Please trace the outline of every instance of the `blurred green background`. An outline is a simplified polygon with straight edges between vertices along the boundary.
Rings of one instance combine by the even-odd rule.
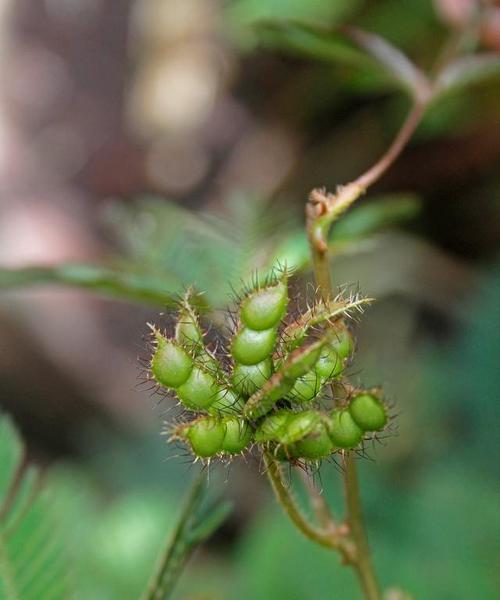
[[[171,405],[147,391],[137,358],[147,357],[147,321],[169,327],[171,300],[189,284],[204,292],[207,311],[219,324],[231,292],[256,269],[266,270],[278,259],[297,267],[293,288],[302,298],[310,294],[312,281],[303,226],[304,203],[310,188],[324,185],[330,190],[362,173],[385,150],[404,117],[410,102],[390,78],[349,58],[331,41],[306,36],[300,28],[258,25],[262,19],[298,18],[324,26],[348,23],[384,37],[424,69],[430,69],[442,47],[468,24],[475,1],[253,0],[125,0],[121,2],[54,0],[5,0],[0,5],[0,289],[0,406],[15,419],[31,459],[48,471],[54,525],[37,531],[36,543],[26,534],[33,553],[55,526],[67,551],[71,598],[86,600],[137,599],[151,572],[164,536],[174,527],[183,496],[198,469],[159,436]],[[354,382],[382,386],[398,412],[398,434],[370,451],[371,460],[360,461],[364,504],[375,561],[383,586],[404,588],[417,600],[492,600],[500,595],[498,393],[500,382],[500,84],[498,65],[484,76],[474,65],[474,85],[449,93],[432,106],[400,161],[332,231],[332,273],[337,285],[347,283],[378,299],[357,327],[358,353],[351,371]],[[210,468],[209,490],[234,502],[234,511],[217,533],[198,550],[182,576],[174,598],[194,600],[320,600],[360,598],[352,572],[339,566],[338,557],[304,540],[280,513],[256,458]],[[476,48],[492,58],[500,49],[500,4],[492,2],[477,29]],[[337,468],[325,463],[317,477],[335,512],[343,505]],[[16,452],[3,449],[0,482]],[[25,598],[41,598],[31,589]]]

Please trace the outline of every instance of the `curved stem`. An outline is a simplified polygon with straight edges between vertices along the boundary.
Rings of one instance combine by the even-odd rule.
[[[328,261],[326,256],[328,248],[328,238],[330,226],[372,185],[382,176],[398,157],[416,129],[425,111],[429,99],[424,99],[414,104],[390,146],[377,162],[358,178],[344,186],[339,186],[335,194],[328,194],[324,191],[316,189],[311,192],[306,211],[308,234],[312,250],[313,265],[318,285],[325,290],[323,294],[329,294],[331,289]]]
[[[353,182],[365,190],[379,179],[395,161],[415,131],[424,113],[426,106],[426,102],[419,102],[414,104],[390,146],[380,159],[368,170]]]
[[[275,459],[268,453],[264,453],[264,457],[266,468],[266,472],[269,478],[277,498],[284,511],[297,528],[307,537],[312,541],[324,547],[338,550],[342,555],[346,563],[354,563],[356,559],[354,548],[352,542],[346,536],[344,530],[339,530],[333,522],[330,522],[330,527],[319,528],[314,525],[304,516],[283,480],[282,469]]]

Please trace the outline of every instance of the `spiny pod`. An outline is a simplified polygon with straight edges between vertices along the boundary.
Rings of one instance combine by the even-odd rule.
[[[210,458],[216,455],[222,451],[222,446],[226,431],[225,425],[223,421],[215,417],[201,417],[191,423],[178,433],[178,437],[184,438],[188,440],[195,455],[201,458]]]
[[[319,376],[316,370],[314,369],[297,379],[287,396],[287,397],[291,402],[303,404],[313,401],[319,394],[326,380],[326,379]]]
[[[161,385],[170,388],[176,388],[185,383],[188,379],[193,369],[194,364],[193,360],[186,350],[176,341],[168,339],[155,330],[154,333],[156,344],[156,348],[151,359],[151,372],[155,380]]]
[[[356,394],[350,401],[349,406],[349,411],[353,419],[359,428],[368,432],[381,431],[385,426],[388,419],[387,410],[381,401],[373,394],[366,392]]]
[[[240,417],[230,416],[223,419],[226,429],[222,445],[222,452],[233,455],[241,453],[250,444],[252,437],[252,430],[246,421]]]
[[[321,339],[293,352],[283,361],[278,365],[278,369],[264,385],[250,397],[244,408],[244,414],[247,419],[256,419],[264,415],[270,411],[280,399],[285,397],[293,387],[298,377],[306,373],[314,366],[320,355],[322,347],[329,341],[329,337],[326,336]]]
[[[235,364],[231,379],[235,391],[245,397],[249,397],[262,387],[271,376],[273,371],[273,364],[271,358],[269,357],[254,365],[249,365]]]
[[[242,326],[232,339],[231,348],[231,353],[236,363],[244,365],[255,365],[261,362],[271,355],[275,346],[277,335],[277,327],[264,330],[254,330]]]
[[[272,354],[277,338],[277,329],[286,311],[288,301],[287,272],[282,278],[272,285],[256,289],[248,294],[242,301],[240,307],[240,326],[231,343],[231,354],[235,362],[244,365],[255,365],[263,361]]]
[[[290,449],[290,453],[294,458],[313,460],[318,460],[329,457],[334,452],[335,448],[330,436],[327,424],[323,419],[315,424],[313,428],[301,439],[293,444]]]
[[[319,326],[329,326],[333,328],[342,329],[341,320],[355,310],[362,311],[364,306],[372,302],[372,298],[362,298],[357,296],[346,301],[340,298],[329,301],[319,300],[314,306],[310,308],[292,323],[285,328],[283,332],[283,338],[289,349],[294,349],[300,345],[310,330]]]
[[[288,301],[288,291],[285,274],[284,278],[273,285],[256,290],[252,292],[242,301],[240,309],[240,315],[242,323],[250,329],[260,331],[276,327],[285,314]]]
[[[346,449],[353,449],[360,443],[363,437],[363,432],[356,423],[347,409],[335,409],[331,414],[329,425],[329,433],[332,443],[339,448]]]
[[[151,360],[151,372],[154,379],[164,387],[174,390],[180,402],[187,408],[194,411],[204,411],[215,415],[224,414],[240,414],[243,407],[243,401],[230,389],[216,360],[203,347],[200,356],[192,356],[193,350],[184,348],[179,341],[168,339],[155,330],[156,348]]]
[[[335,449],[329,434],[327,419],[321,412],[311,410],[294,413],[288,410],[282,410],[271,414],[261,423],[255,434],[255,441],[274,444],[274,455],[284,460],[292,458],[299,459],[317,460],[328,457]]]
[[[252,432],[247,423],[241,418],[234,416],[228,416],[220,418],[212,416],[205,416],[183,425],[179,426],[174,432],[170,439],[180,439],[189,442],[194,456],[201,458],[211,458],[217,455],[233,455],[241,453],[251,442]]]
[[[192,295],[192,291],[188,290],[180,303],[175,330],[175,339],[185,347],[193,350],[196,354],[200,353],[204,346],[203,339],[203,333],[200,326],[198,316],[194,308],[190,303],[190,299]]]

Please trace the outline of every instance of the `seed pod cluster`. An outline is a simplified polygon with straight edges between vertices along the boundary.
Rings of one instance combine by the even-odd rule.
[[[365,436],[385,428],[387,421],[387,409],[375,393],[367,392],[352,393],[341,402],[341,407],[320,410],[317,400],[325,397],[324,391],[342,377],[354,347],[352,335],[344,322],[351,312],[369,301],[357,298],[322,301],[292,320],[286,315],[288,303],[288,275],[285,271],[263,285],[257,284],[240,299],[234,334],[228,342],[229,356],[219,356],[206,347],[198,316],[187,295],[180,304],[174,336],[170,338],[153,328],[155,347],[150,363],[151,377],[162,387],[171,391],[191,416],[189,420],[171,429],[171,439],[180,440],[188,445],[196,457],[206,460],[216,456],[229,457],[241,453],[253,444],[272,451],[283,460],[320,460],[339,450],[350,450],[358,446]]]
[[[386,407],[375,394],[363,391],[352,396],[346,405],[328,412],[308,409],[297,413],[287,408],[277,411],[266,417],[259,425],[254,436],[256,442],[267,444],[269,448],[274,450],[277,456],[284,459],[297,459],[316,460],[324,458],[339,450],[351,450],[356,448],[367,434],[372,434],[385,428],[388,419]]]

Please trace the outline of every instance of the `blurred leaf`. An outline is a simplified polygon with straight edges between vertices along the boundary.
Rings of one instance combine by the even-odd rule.
[[[340,62],[345,64],[359,66],[374,67],[373,61],[344,35],[337,31],[311,24],[289,20],[263,21],[257,23],[256,27],[260,40],[265,44],[279,49],[288,50],[318,60],[333,62]]]
[[[229,503],[217,504],[209,510],[203,510],[203,505],[207,497],[206,474],[202,469],[193,483],[185,503],[176,528],[171,540],[167,544],[159,559],[157,567],[147,589],[142,597],[143,600],[165,600],[170,597],[180,574],[187,561],[196,547],[210,536],[222,523],[227,517],[232,508]]]
[[[429,82],[426,76],[406,55],[383,38],[377,35],[354,28],[346,27],[341,30],[352,39],[371,56],[377,60],[385,69],[389,75],[415,98],[426,96],[429,90]]]
[[[361,4],[362,0],[274,0],[270,2],[266,0],[232,0],[224,4],[224,15],[229,27],[229,32],[235,43],[244,47],[251,46],[255,41],[252,35],[251,26],[264,19],[278,19],[285,15],[290,19],[306,19],[320,23],[333,23],[350,16]]]
[[[438,76],[435,83],[437,96],[452,92],[456,92],[468,87],[500,76],[500,54],[496,53],[486,53],[461,57],[443,69]]]
[[[0,268],[0,290],[5,289],[50,284],[60,284],[78,287],[106,294],[118,298],[170,306],[175,303],[175,292],[180,291],[181,287],[180,283],[162,273],[149,271],[147,266],[133,267],[132,264],[120,266],[110,267],[86,264],[62,264],[54,266],[35,266],[16,269]]]
[[[362,203],[354,208],[335,224],[332,230],[331,240],[335,241],[360,239],[374,232],[393,225],[409,221],[415,218],[420,211],[421,203],[417,196],[412,194],[382,197],[368,203]]]
[[[226,304],[234,286],[239,288],[242,280],[247,280],[256,269],[263,270],[268,268],[269,258],[283,235],[290,230],[293,218],[269,209],[269,200],[250,194],[239,193],[225,200],[222,206],[197,213],[157,198],[144,198],[132,206],[120,204],[112,207],[107,219],[119,242],[134,264],[140,263],[144,269],[150,269],[154,272],[165,272],[169,277],[185,286],[194,285],[196,289],[204,292],[208,304],[215,306]]]
[[[290,20],[282,21],[263,21],[258,24],[258,31],[263,42],[274,47],[291,51],[316,59],[353,66],[364,71],[368,71],[373,78],[384,79],[387,83],[391,81],[414,97],[418,98],[426,94],[429,88],[428,80],[424,73],[407,58],[401,51],[379,36],[350,27],[331,28]]]
[[[33,468],[28,468],[24,462],[24,449],[12,421],[5,416],[0,418],[0,598],[7,600],[55,600],[68,597],[69,579],[69,568],[67,550],[60,521],[58,496],[50,485],[40,486],[39,473]]]

